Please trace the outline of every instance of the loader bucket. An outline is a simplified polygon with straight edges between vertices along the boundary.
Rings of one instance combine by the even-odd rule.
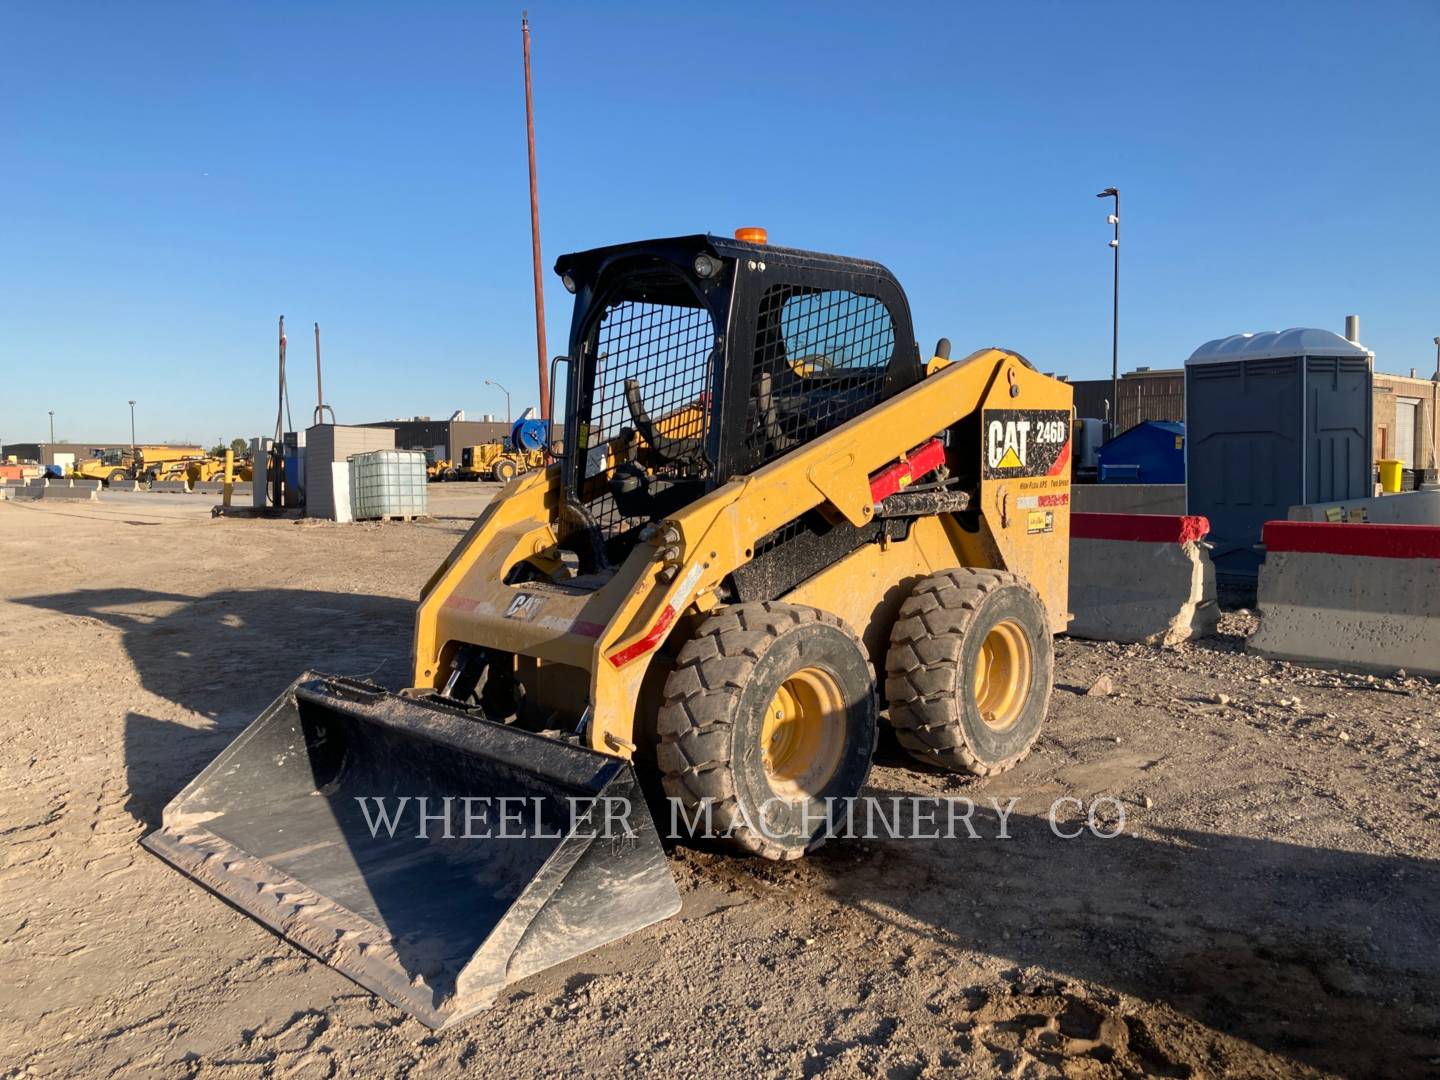
[[[369,684],[305,672],[164,809],[161,827],[142,842],[156,854],[300,947],[433,1028],[449,1025],[491,1004],[506,983],[603,945],[676,913],[681,903],[644,799],[629,762],[548,737],[395,695]]]

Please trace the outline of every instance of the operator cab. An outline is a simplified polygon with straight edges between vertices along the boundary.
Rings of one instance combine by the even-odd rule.
[[[623,562],[644,529],[733,477],[749,474],[905,389],[923,377],[907,301],[895,277],[879,263],[767,245],[760,230],[740,230],[747,240],[701,235],[638,242],[561,256],[555,267],[575,301],[567,365],[562,529],[584,568],[598,570]]]

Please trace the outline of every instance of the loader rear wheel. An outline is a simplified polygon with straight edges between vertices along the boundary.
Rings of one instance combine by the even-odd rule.
[[[892,631],[886,666],[889,720],[903,748],[920,762],[985,777],[1011,768],[1026,756],[1036,741],[1048,709],[1053,673],[1053,646],[1046,609],[1037,592],[1019,576],[998,570],[959,568],[922,578],[904,603]]]
[[[806,606],[766,602],[736,605],[711,613],[682,647],[665,685],[659,716],[657,758],[676,823],[681,809],[700,831],[738,850],[777,860],[796,859],[821,843],[845,812],[844,800],[858,794],[867,777],[876,741],[878,713],[872,669],[861,640],[834,615]]]
[[[507,483],[517,475],[517,465],[509,459],[500,459],[493,467],[494,479],[501,483]]]

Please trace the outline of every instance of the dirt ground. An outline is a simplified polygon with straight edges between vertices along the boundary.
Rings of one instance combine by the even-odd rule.
[[[438,488],[433,521],[387,525],[212,519],[201,496],[127,494],[92,503],[0,503],[0,829],[0,1076],[270,1077],[619,1074],[805,1076],[1439,1076],[1440,1060],[1440,686],[1419,678],[1357,676],[1268,662],[1242,653],[1253,615],[1228,612],[1217,639],[1169,650],[1060,640],[1052,717],[1037,751],[1012,773],[981,783],[914,770],[889,749],[871,776],[872,793],[1019,798],[1003,840],[993,811],[975,815],[979,839],[835,841],[801,864],[769,864],[677,849],[670,860],[685,901],[678,917],[514,985],[491,1012],[436,1034],[290,946],[140,848],[167,801],[305,667],[404,683],[414,597],[493,487]],[[1055,837],[1046,814],[1059,797],[1120,799],[1124,830],[1113,839]],[[1115,688],[1107,697],[1084,694],[1104,674]]]

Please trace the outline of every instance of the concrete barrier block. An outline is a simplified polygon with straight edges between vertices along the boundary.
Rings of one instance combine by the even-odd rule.
[[[1265,556],[1258,579],[1259,626],[1246,648],[1259,655],[1367,672],[1390,672],[1399,669],[1440,678],[1440,526],[1277,521],[1264,524]]]
[[[1332,503],[1296,505],[1289,508],[1287,516],[1292,521],[1394,524],[1440,525],[1440,490],[1421,490]]]
[[[1210,527],[1206,518],[1195,516],[1072,513],[1071,519],[1069,607],[1074,616],[1067,631],[1072,636],[1094,640],[1165,645],[1212,634],[1219,620],[1214,568],[1203,540]]]
[[[188,494],[190,490],[189,481],[157,481],[149,485],[149,491],[161,493],[171,493]]]
[[[98,490],[88,487],[72,486],[61,484],[52,484],[49,488],[45,488],[41,497],[47,501],[59,500],[70,501],[98,501],[99,495]]]
[[[1186,486],[1182,484],[1096,484],[1073,484],[1071,489],[1072,511],[1077,512],[1184,516],[1186,512]]]

